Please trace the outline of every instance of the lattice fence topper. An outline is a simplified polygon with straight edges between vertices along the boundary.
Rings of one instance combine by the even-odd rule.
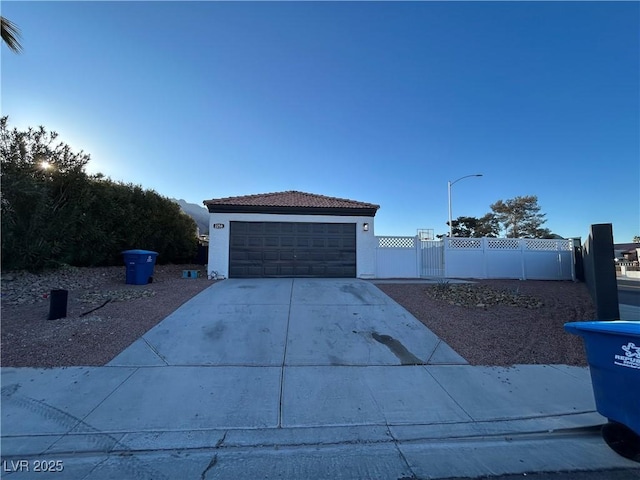
[[[482,249],[482,240],[478,238],[449,238],[449,248],[472,249]]]
[[[487,239],[487,249],[504,250],[518,250],[520,247],[520,243],[518,239],[512,239],[501,238],[497,239]]]
[[[567,250],[571,250],[573,247],[571,240],[562,240],[540,239],[525,239],[525,248],[528,250],[540,250],[544,251]]]
[[[415,248],[415,237],[378,237],[378,248]]]

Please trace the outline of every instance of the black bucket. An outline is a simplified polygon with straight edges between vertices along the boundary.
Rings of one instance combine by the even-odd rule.
[[[53,320],[63,318],[67,316],[67,312],[68,290],[57,289],[51,291],[50,298],[50,307],[48,319]]]

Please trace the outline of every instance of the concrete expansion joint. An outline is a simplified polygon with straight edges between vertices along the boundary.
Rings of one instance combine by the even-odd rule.
[[[141,337],[142,339],[149,348],[158,358],[164,362],[166,366],[170,366],[166,358],[150,343],[143,337]]]
[[[431,376],[436,383],[445,393],[460,409],[471,421],[477,421],[464,407],[445,387],[439,380],[436,376],[431,373],[428,368],[425,368],[430,376]]]
[[[434,348],[426,362],[426,364],[430,364],[433,357],[442,343],[442,341],[439,337],[438,340]]]
[[[287,321],[284,341],[284,345],[281,365],[280,380],[279,405],[278,414],[278,428],[282,428],[282,424],[284,404],[283,397],[284,399],[284,384],[285,370],[287,362],[287,349],[289,334],[291,315],[291,310],[293,302],[293,290],[294,278],[291,281],[291,287],[289,295],[289,302],[287,314]]]
[[[398,480],[412,480],[418,478],[414,470],[412,469],[411,464],[407,458],[401,447],[401,441],[393,433],[391,429],[389,424],[386,425],[388,434],[391,438],[397,452],[403,463],[405,468],[409,471],[411,476],[409,477],[405,476]]]

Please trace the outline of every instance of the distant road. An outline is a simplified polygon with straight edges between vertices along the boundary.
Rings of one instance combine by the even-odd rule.
[[[619,303],[629,305],[640,306],[640,279],[636,280],[620,279],[619,277],[617,281],[618,285],[618,297]]]

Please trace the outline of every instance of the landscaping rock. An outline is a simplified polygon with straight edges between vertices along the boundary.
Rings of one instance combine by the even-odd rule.
[[[479,284],[455,284],[441,283],[425,289],[425,293],[432,298],[447,301],[452,305],[468,307],[483,308],[489,307],[495,305],[506,305],[515,307],[536,309],[543,307],[543,301],[539,298],[533,296],[521,294],[517,291],[498,290],[488,286]]]

